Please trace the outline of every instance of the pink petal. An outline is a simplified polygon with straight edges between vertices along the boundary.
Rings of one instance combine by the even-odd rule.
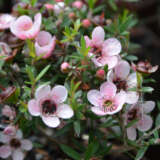
[[[102,100],[102,96],[98,90],[90,90],[87,94],[87,98],[90,103],[95,106],[99,106],[103,103]]]
[[[104,82],[100,87],[100,92],[103,96],[104,98],[108,100],[113,98],[116,94],[117,89],[115,85],[111,82]]]
[[[110,114],[114,114],[120,111],[122,108],[125,102],[126,98],[126,93],[123,91],[122,91],[117,94],[116,95],[114,98],[114,105],[116,106],[116,110],[115,110],[111,112],[110,113]]]
[[[22,149],[27,151],[31,150],[33,146],[31,141],[25,139],[21,141],[21,147]]]
[[[109,70],[107,74],[107,80],[111,82],[115,81],[113,80],[116,79],[116,76],[114,72],[112,71],[114,70]]]
[[[118,55],[121,51],[121,47],[122,49],[120,41],[115,38],[110,38],[106,40],[105,40],[102,47],[104,47],[102,49],[102,53],[107,56],[111,56]]]
[[[42,119],[45,124],[50,127],[54,128],[58,127],[58,126],[60,123],[60,121],[58,117],[52,116],[47,116],[49,117],[42,116]]]
[[[88,36],[84,36],[85,41],[86,43],[86,47],[90,47],[89,46],[91,47],[92,46],[92,42]]]
[[[28,104],[28,110],[31,115],[35,116],[39,116],[40,114],[40,109],[38,105],[36,100],[33,99],[29,101]]]
[[[43,85],[39,86],[36,90],[35,95],[36,99],[40,99],[44,97],[49,94],[50,94],[51,90],[51,89],[50,85]]]
[[[133,140],[131,141],[136,140],[137,132],[136,134],[136,129],[132,127],[128,128],[127,129],[127,135],[128,139]]]
[[[127,80],[127,84],[128,88],[132,88],[137,87],[137,76],[135,72],[133,73],[132,73],[128,76]]]
[[[126,80],[126,79],[129,74],[130,70],[130,66],[128,62],[123,60],[121,61],[120,61],[116,67],[114,69],[117,79],[118,78],[121,80]]]
[[[13,160],[23,160],[24,159],[24,155],[21,150],[17,149],[18,150],[14,150],[12,156]]]
[[[102,56],[99,60],[98,59],[99,63],[101,63],[101,66],[105,66],[107,64],[108,65],[108,69],[112,69],[113,68],[117,65],[118,61],[118,57],[116,56],[111,56],[105,57],[107,56]]]
[[[11,154],[11,148],[9,146],[5,145],[4,145],[0,147],[0,157],[5,159],[9,157]]]
[[[150,113],[155,107],[155,102],[153,101],[147,101],[143,104],[142,105],[144,112],[145,113]]]
[[[142,119],[137,122],[137,126],[138,130],[142,131],[143,132],[147,131],[152,127],[153,121],[151,117],[152,116],[147,115],[143,114],[145,115],[142,115]]]
[[[52,98],[53,98],[55,102],[59,104],[60,103],[62,103],[67,99],[68,93],[67,89],[63,86],[62,85],[58,85],[54,87],[51,92]]]
[[[16,127],[11,125],[7,126],[4,130],[3,133],[7,135],[12,136],[16,134]]]
[[[137,102],[139,98],[139,94],[137,92],[133,91],[127,91],[126,94],[126,103],[131,104],[133,104]]]
[[[102,111],[100,108],[101,107],[94,106],[96,107],[91,107],[92,112],[93,112],[97,115],[102,116],[107,115],[107,112]]]
[[[92,44],[93,42],[94,46],[98,47],[102,47],[101,46],[103,43],[105,35],[104,29],[101,27],[99,26],[95,28],[92,33]]]
[[[58,106],[57,111],[57,116],[64,119],[68,119],[72,117],[74,113],[72,109],[69,105],[65,104],[62,104]]]

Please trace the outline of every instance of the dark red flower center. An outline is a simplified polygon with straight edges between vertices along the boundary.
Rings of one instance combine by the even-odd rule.
[[[42,104],[42,113],[46,115],[54,114],[56,112],[57,106],[55,102],[51,100],[45,100]]]
[[[105,101],[103,105],[104,111],[105,112],[111,112],[117,109],[117,108],[112,101],[108,100],[106,101]]]
[[[11,138],[10,145],[10,146],[14,148],[18,148],[22,145],[21,144],[20,140],[19,140],[15,138],[13,138],[12,140]]]
[[[115,84],[118,90],[118,92],[121,90],[125,90],[123,91],[127,90],[127,84],[125,80],[116,79],[115,81],[114,79],[114,84]]]
[[[136,108],[132,109],[130,112],[129,110],[128,116],[128,120],[129,122],[134,120],[138,118],[138,114],[137,116],[138,112]]]

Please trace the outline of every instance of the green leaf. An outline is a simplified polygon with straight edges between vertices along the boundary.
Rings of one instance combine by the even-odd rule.
[[[152,87],[144,87],[140,89],[141,92],[145,92],[150,93],[154,90]]]
[[[160,114],[158,114],[155,121],[155,125],[158,126],[160,125]]]
[[[36,82],[40,80],[49,69],[50,67],[50,65],[47,65],[38,75],[36,78],[35,82],[36,80]]]
[[[81,135],[80,134],[81,129],[80,122],[81,121],[75,121],[74,124],[74,129],[76,133],[77,136]]]
[[[85,160],[88,160],[95,154],[99,147],[98,141],[95,140],[89,144],[85,153]]]
[[[81,157],[79,153],[74,150],[70,147],[66,145],[62,144],[60,144],[60,147],[63,151],[65,153],[70,157],[74,159],[75,160],[81,160]]]
[[[137,82],[138,82],[138,86],[141,87],[143,82],[143,78],[141,74],[138,72],[136,72]]]
[[[133,55],[129,55],[125,57],[127,60],[132,61],[137,61],[138,59],[138,57]]]
[[[108,73],[108,67],[107,63],[104,67],[105,74],[106,73]]]
[[[26,66],[26,68],[25,68],[29,78],[32,84],[33,84],[35,80],[33,68],[30,66]]]
[[[148,148],[148,146],[145,146],[141,148],[138,152],[135,158],[135,160],[141,160],[143,157]]]
[[[38,0],[31,0],[31,5],[34,7],[36,4]]]

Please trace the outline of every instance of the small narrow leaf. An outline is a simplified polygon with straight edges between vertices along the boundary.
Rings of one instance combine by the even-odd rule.
[[[141,160],[148,148],[148,146],[145,146],[141,148],[138,152],[135,158],[135,160]]]

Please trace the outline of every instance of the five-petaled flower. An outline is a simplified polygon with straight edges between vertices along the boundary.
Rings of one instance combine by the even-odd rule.
[[[137,77],[135,72],[134,72],[130,74],[130,66],[128,62],[123,60],[119,61],[118,65],[116,65],[116,66],[113,70],[109,71],[107,77],[108,81],[110,81],[114,83],[117,87],[117,88],[119,91],[122,90],[126,92],[126,103],[131,104],[133,104],[137,102],[139,97],[139,96],[138,92],[129,90],[135,88],[137,88]]]
[[[24,159],[24,155],[23,151],[28,151],[32,149],[32,143],[31,141],[26,139],[22,139],[23,137],[22,131],[21,130],[17,130],[15,133],[15,134],[6,134],[5,132],[1,132],[0,135],[0,142],[4,143],[3,144],[0,148],[0,157],[5,159],[9,157],[10,156],[11,156],[13,160],[22,160]],[[13,129],[14,130],[13,133],[14,133],[15,130]]]
[[[126,95],[124,91],[120,91],[119,93],[115,93],[117,92],[117,89],[115,85],[111,82],[104,82],[100,87],[100,91],[93,89],[95,90],[90,90],[87,95],[88,101],[93,105],[94,105],[91,109],[94,113],[101,116],[106,115],[111,115],[116,113],[120,111],[122,108],[125,102]]]
[[[34,24],[32,20],[29,16],[23,15],[21,16],[11,23],[10,28],[11,32],[17,37],[20,39],[24,40],[29,39],[35,38],[37,35],[39,33],[42,19],[42,17],[40,13],[37,13],[34,18]]]
[[[92,39],[91,39],[87,36],[84,37],[86,42],[87,47],[90,46],[91,48],[88,55],[92,58],[91,59],[95,65],[99,67],[103,66],[108,65],[109,69],[113,68],[117,65],[118,61],[118,55],[121,51],[121,44],[119,40],[115,38],[110,38],[106,40],[104,40],[105,36],[105,33],[103,28],[99,26],[95,28],[92,33]]]
[[[150,117],[152,116],[146,115],[149,113],[154,109],[155,105],[156,104],[152,101],[146,101],[145,103],[141,103],[139,102],[135,104],[134,104],[128,109],[124,115],[125,121],[125,125],[129,124],[127,123],[134,121],[132,120],[137,120],[131,127],[127,128],[127,135],[130,140],[135,140],[137,136],[136,129],[137,129],[142,132],[148,131],[152,126],[153,122],[152,118]]]
[[[67,90],[64,86],[60,85],[55,86],[51,91],[51,87],[48,85],[42,85],[36,90],[35,95],[35,99],[30,100],[28,104],[28,109],[31,115],[36,116],[41,116],[41,117],[43,121],[47,126],[55,128],[56,127],[60,124],[60,122],[59,118],[66,119],[68,119],[72,117],[74,113],[73,112],[73,111],[69,105],[63,103],[67,98],[67,94],[68,94]]]

